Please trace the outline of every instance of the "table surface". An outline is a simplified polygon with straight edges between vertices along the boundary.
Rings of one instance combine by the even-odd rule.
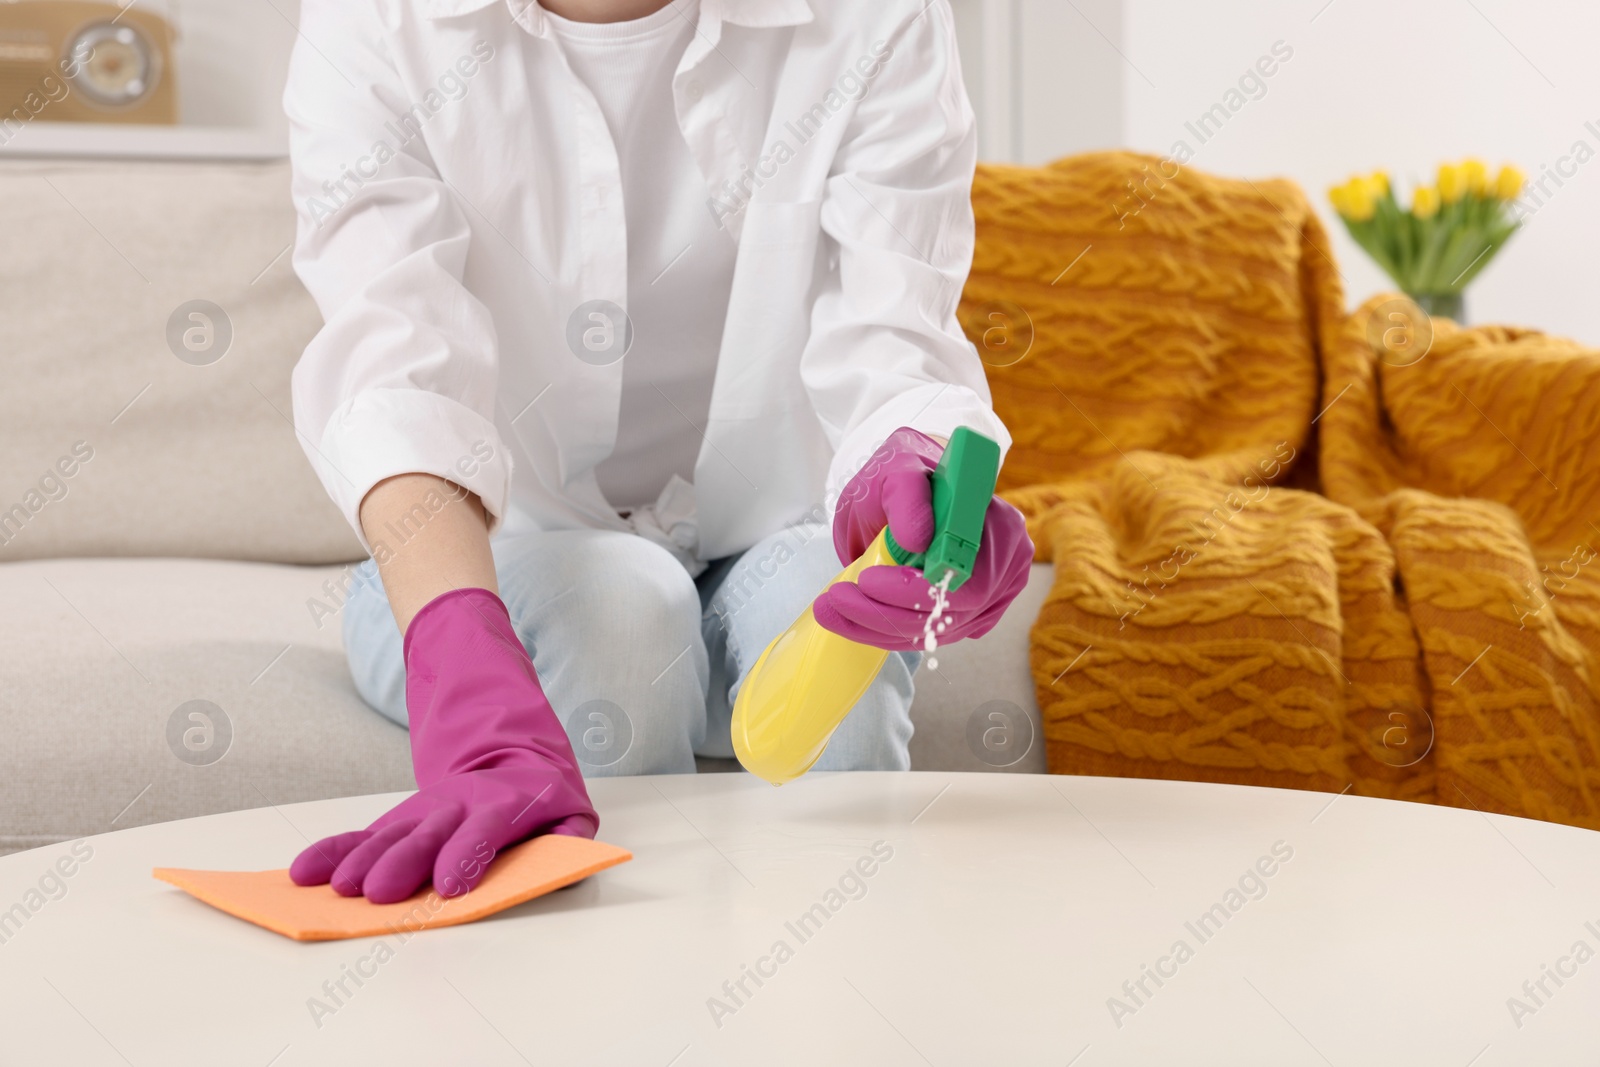
[[[631,1067],[824,1063],[903,1065],[1305,1064],[1475,1066],[1592,1063],[1600,1031],[1600,834],[1463,810],[1323,794],[1185,783],[1046,776],[913,773],[813,775],[777,790],[744,774],[599,780],[590,783],[606,840],[632,849],[635,861],[477,924],[396,937],[301,945],[229,917],[149,877],[151,867],[281,868],[307,840],[367,823],[397,798],[376,796],[267,808],[121,831],[68,844],[1,859],[0,937],[0,1064],[163,1065],[627,1064]]]

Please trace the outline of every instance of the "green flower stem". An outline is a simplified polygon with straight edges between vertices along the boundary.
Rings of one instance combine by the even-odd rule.
[[[1468,193],[1455,202],[1441,205],[1439,211],[1431,218],[1418,218],[1410,209],[1402,209],[1390,193],[1375,200],[1372,217],[1362,220],[1343,218],[1347,231],[1400,289],[1411,294],[1425,294],[1434,298],[1459,294],[1485,269],[1521,225],[1511,217],[1507,202],[1495,197]]]

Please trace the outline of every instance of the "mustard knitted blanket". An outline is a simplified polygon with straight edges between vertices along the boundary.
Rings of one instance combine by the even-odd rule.
[[[1040,560],[1054,560],[1054,586],[1032,632],[1031,660],[1052,772],[1188,779],[1322,790],[1443,803],[1600,828],[1600,449],[1600,352],[1530,330],[1430,322],[1401,296],[1377,297],[1347,315],[1337,266],[1318,218],[1292,182],[1220,180],[1154,157],[1104,152],[1037,168],[982,166],[973,189],[979,239],[960,317],[987,362],[997,410],[1016,437],[1001,486],[1029,518]]]

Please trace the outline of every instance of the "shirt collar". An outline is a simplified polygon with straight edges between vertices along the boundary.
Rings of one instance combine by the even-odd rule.
[[[808,0],[702,0],[702,16],[739,25],[762,28],[798,25],[812,21],[813,15]],[[501,0],[426,0],[424,11],[427,18],[437,19],[466,15],[482,9]],[[542,22],[542,10],[536,0],[503,0],[515,18],[524,25],[539,26]]]

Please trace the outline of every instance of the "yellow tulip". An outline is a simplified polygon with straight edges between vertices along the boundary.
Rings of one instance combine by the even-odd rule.
[[[1328,192],[1328,197],[1338,214],[1342,217],[1348,217],[1349,213],[1348,200],[1345,187],[1341,185],[1330,188]]]
[[[1368,175],[1365,181],[1376,199],[1388,196],[1391,187],[1389,174],[1383,170],[1377,170]]]
[[[1454,164],[1442,164],[1438,171],[1438,192],[1445,203],[1455,203],[1463,197],[1467,190],[1466,176],[1461,167]]]
[[[1360,177],[1352,180],[1343,188],[1346,202],[1345,216],[1353,221],[1361,222],[1369,220],[1374,216],[1376,208],[1375,199],[1369,186]]]
[[[1488,172],[1485,164],[1481,159],[1473,158],[1463,162],[1460,167],[1468,189],[1475,195],[1482,196],[1487,194],[1489,187]]]
[[[1497,176],[1494,185],[1494,194],[1502,200],[1515,200],[1521,193],[1526,180],[1525,173],[1513,165],[1508,164],[1502,167]]]
[[[1430,186],[1424,186],[1415,190],[1413,197],[1412,212],[1418,219],[1427,219],[1436,215],[1440,206],[1440,194],[1438,190]]]

